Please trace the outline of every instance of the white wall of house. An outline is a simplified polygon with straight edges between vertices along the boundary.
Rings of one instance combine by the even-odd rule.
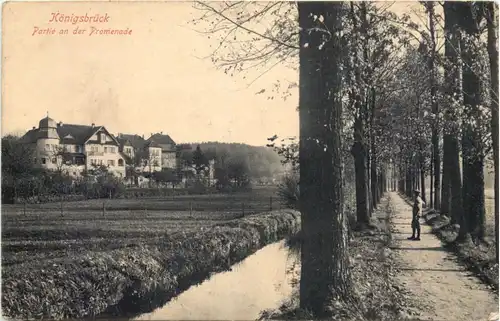
[[[159,147],[148,147],[148,151],[149,159],[147,160],[147,164],[145,170],[154,172],[155,171],[161,171],[162,167],[162,149]]]
[[[118,149],[119,150],[118,146],[95,144],[86,144],[84,151],[86,155],[86,165],[89,170],[94,166],[107,166],[109,171],[115,173],[119,177],[125,177],[125,161],[119,153]]]
[[[176,152],[174,151],[163,151],[161,155],[161,167],[164,168],[169,168],[173,169],[177,167],[176,154]]]
[[[53,170],[57,170],[60,165],[57,160],[57,156],[60,149],[59,143],[59,139],[49,138],[51,139],[38,139],[36,145],[36,165],[42,168]]]
[[[127,155],[132,159],[134,159],[135,155],[135,151],[133,147],[131,146],[124,146],[123,149],[123,153]]]

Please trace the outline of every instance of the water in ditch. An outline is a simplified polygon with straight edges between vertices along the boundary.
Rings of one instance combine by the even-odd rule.
[[[266,246],[238,264],[232,267],[232,271],[225,272],[214,275],[209,279],[197,286],[193,286],[162,307],[150,313],[144,314],[133,320],[256,320],[262,311],[277,308],[286,300],[290,298],[298,276],[299,266],[295,255],[290,255],[289,251],[284,245],[283,241]]]

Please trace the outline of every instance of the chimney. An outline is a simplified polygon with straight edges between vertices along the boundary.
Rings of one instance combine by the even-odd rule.
[[[142,139],[144,139],[144,133],[142,136]]]
[[[57,125],[57,127],[62,127],[63,125],[64,124],[60,121]]]
[[[34,130],[37,128],[34,126],[31,128]]]
[[[93,129],[95,127],[95,123],[92,123],[91,126]]]

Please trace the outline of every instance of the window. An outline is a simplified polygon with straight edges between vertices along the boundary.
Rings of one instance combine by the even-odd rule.
[[[103,159],[99,160],[99,165],[101,165],[102,167],[103,163],[103,160],[101,160]]]
[[[48,150],[46,151],[50,150],[50,144],[45,144],[45,150]]]
[[[56,158],[54,156],[51,160],[53,164],[56,164],[57,162]]]
[[[104,152],[107,153],[108,151],[108,147],[104,147]]]
[[[74,147],[74,151],[75,153],[78,152],[78,147],[76,144]]]
[[[119,159],[118,161],[118,165],[120,166],[124,166],[124,162],[123,159]]]
[[[35,163],[33,164],[37,164],[37,158],[34,158],[33,162]]]
[[[41,158],[41,162],[42,164],[46,164],[46,158]]]
[[[113,160],[108,160],[107,162],[108,166],[115,166],[115,161]]]
[[[91,165],[97,165],[97,160],[95,159],[91,159],[90,161]]]

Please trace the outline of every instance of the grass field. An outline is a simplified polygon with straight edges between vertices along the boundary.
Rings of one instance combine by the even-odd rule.
[[[31,204],[24,209],[24,205],[2,205],[2,266],[6,267],[35,262],[95,251],[108,251],[138,245],[156,244],[163,236],[185,232],[202,230],[218,224],[256,213],[269,211],[271,207],[276,210],[280,208],[274,188],[257,188],[249,192],[223,195],[190,195],[160,198],[96,200],[63,202],[63,215],[61,215],[61,203]]]
[[[185,196],[136,200],[106,200],[106,210],[103,215],[101,200],[62,203],[64,216],[60,214],[60,203],[30,205],[25,213],[23,205],[4,206],[2,213],[2,308],[4,316],[20,319],[44,318],[55,319],[93,317],[100,314],[136,315],[161,306],[191,285],[201,281],[214,272],[223,270],[246,257],[265,245],[297,233],[300,226],[300,213],[288,210],[275,211],[280,208],[273,188],[259,188],[250,192],[227,195]],[[275,197],[274,211],[270,211],[270,197]]]

